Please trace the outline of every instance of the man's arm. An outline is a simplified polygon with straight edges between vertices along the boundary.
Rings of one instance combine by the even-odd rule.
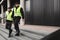
[[[23,19],[24,19],[24,15],[23,8],[21,8],[20,11]]]
[[[11,16],[13,19],[14,15],[14,11],[12,11],[12,16]]]

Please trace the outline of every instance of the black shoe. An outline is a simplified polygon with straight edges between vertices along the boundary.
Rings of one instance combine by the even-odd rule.
[[[13,37],[13,35],[9,35],[8,37],[11,38],[9,37]]]
[[[20,34],[15,34],[15,36],[20,36]]]
[[[11,29],[9,32],[9,37],[12,37],[14,35],[11,35],[12,31]]]

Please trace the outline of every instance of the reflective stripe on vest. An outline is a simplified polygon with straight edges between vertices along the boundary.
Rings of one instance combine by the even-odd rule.
[[[20,10],[22,8],[18,7],[17,10],[15,6],[14,9],[14,16],[18,16],[22,17]]]
[[[13,21],[13,20],[11,16],[12,16],[12,11],[9,13],[7,10],[6,15],[7,16],[6,20]]]

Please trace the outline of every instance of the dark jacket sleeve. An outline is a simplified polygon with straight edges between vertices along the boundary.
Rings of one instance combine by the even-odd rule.
[[[12,11],[12,16],[10,17],[14,18],[14,11]]]
[[[24,19],[24,15],[23,8],[21,8],[20,11],[23,19]]]

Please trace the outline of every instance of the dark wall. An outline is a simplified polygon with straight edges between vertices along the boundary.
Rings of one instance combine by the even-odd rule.
[[[10,0],[10,6],[13,7],[14,7],[16,1],[17,2],[18,2],[19,4],[20,0]],[[2,4],[4,7],[4,13],[7,9],[7,0],[4,0]],[[0,13],[1,11],[1,4],[0,6]]]
[[[11,5],[9,6],[14,7],[16,2],[20,3],[20,0],[11,0],[10,3]]]
[[[24,18],[26,18],[26,24],[32,24],[45,25],[60,25],[60,0],[31,0],[31,4],[30,2],[31,6],[30,4],[31,8],[30,12],[26,12],[26,15],[24,16],[28,16]]]

